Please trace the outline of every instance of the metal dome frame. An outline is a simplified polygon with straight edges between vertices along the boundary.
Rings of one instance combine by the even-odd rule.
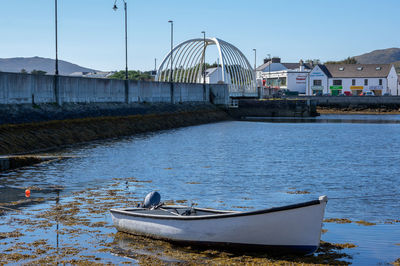
[[[207,47],[211,45],[216,45],[219,57],[219,65],[222,70],[222,74],[221,81],[229,86],[229,92],[231,97],[252,97],[257,96],[256,78],[254,71],[249,62],[242,52],[233,45],[217,38],[200,38],[196,39],[191,39],[181,43],[174,47],[166,56],[160,65],[157,72],[156,80],[160,82],[171,82],[171,61],[172,58],[172,80],[177,83],[202,83],[203,76],[204,57]]]

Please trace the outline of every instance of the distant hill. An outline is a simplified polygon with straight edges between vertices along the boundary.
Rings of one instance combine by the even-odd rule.
[[[356,59],[358,63],[365,64],[371,64],[375,63],[380,64],[384,64],[393,63],[397,61],[400,61],[400,48],[389,48],[387,49],[377,50],[357,56],[355,56],[355,60]]]
[[[33,70],[41,70],[46,72],[49,74],[54,74],[55,70],[55,60],[53,59],[38,57],[33,57],[27,58],[20,57],[16,58],[10,58],[0,59],[0,71],[7,72],[21,72],[21,69],[25,69],[29,74]],[[75,72],[93,72],[97,70],[87,68],[61,60],[59,60],[59,75],[67,75],[71,74]]]
[[[396,69],[397,73],[399,73],[400,75],[400,61],[395,61],[397,62],[393,62],[394,65]]]

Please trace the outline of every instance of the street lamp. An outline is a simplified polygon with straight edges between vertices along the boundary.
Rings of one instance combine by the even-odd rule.
[[[125,59],[126,63],[125,74],[125,79],[128,80],[128,53],[127,42],[128,38],[127,35],[127,4],[126,0],[121,0],[124,2],[125,20]],[[113,8],[114,11],[117,11],[118,8],[116,4],[117,2],[117,0],[115,0]]]
[[[269,86],[267,87],[271,88],[270,84],[271,86],[271,77],[269,76],[271,76],[270,72],[270,68],[272,63],[271,58],[271,54],[267,54],[269,58],[269,63],[268,70],[269,68],[268,72],[269,71],[267,82],[269,78]]]
[[[173,81],[173,20],[169,20],[168,23],[170,23],[171,27],[171,49],[170,47],[171,51],[171,63],[170,80],[171,84]]]
[[[256,52],[257,52],[255,48],[253,49],[255,58],[254,61],[254,69],[256,72]]]
[[[205,86],[206,80],[205,82],[206,76],[206,71],[205,58],[206,44],[205,35],[205,31],[200,32],[203,34],[204,47],[203,50],[203,83]]]
[[[57,76],[59,75],[58,62],[58,0],[55,0],[55,48],[56,52],[55,65],[55,75]]]
[[[170,51],[171,57],[171,63],[170,80],[170,94],[171,98],[170,100],[172,105],[174,102],[174,92],[173,75],[173,20],[169,20],[168,23],[170,23],[171,27],[171,53]]]
[[[254,47],[253,52],[254,50],[254,80],[256,88],[258,88],[257,83],[257,79],[256,74],[257,76],[256,68],[257,52],[257,51]],[[262,97],[261,90],[258,89],[259,93],[259,97],[261,98]]]

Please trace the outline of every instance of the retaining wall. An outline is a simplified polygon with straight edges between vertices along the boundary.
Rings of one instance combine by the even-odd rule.
[[[227,105],[229,102],[229,90],[227,85],[223,84],[208,84],[174,83],[171,87],[171,83],[136,81],[127,81],[123,80],[91,78],[45,75],[37,75],[17,73],[10,73],[0,72],[0,104],[20,104],[33,103],[37,104],[46,103],[91,103],[124,102],[129,103],[133,102],[164,103],[171,103],[172,97],[172,103],[191,102],[198,102],[202,103],[211,101],[215,104]]]
[[[237,119],[245,119],[251,117],[310,117],[317,116],[316,107],[315,101],[309,100],[304,99],[304,100],[270,99],[272,100],[239,100],[237,108],[231,108],[227,111],[231,116]]]
[[[376,108],[383,108],[381,107],[399,109],[400,107],[400,96],[307,96],[305,97],[297,97],[301,99],[306,99],[315,100],[316,104],[321,107],[349,108],[353,107]]]

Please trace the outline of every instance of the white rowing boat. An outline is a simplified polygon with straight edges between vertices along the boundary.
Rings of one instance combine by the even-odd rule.
[[[262,248],[263,250],[284,253],[309,254],[315,252],[319,246],[324,212],[327,202],[327,196],[321,196],[320,199],[292,205],[247,212],[226,211],[198,208],[193,208],[185,206],[158,206],[152,209],[140,208],[110,209],[114,225],[118,231],[176,242],[200,245],[206,245],[232,247]]]

